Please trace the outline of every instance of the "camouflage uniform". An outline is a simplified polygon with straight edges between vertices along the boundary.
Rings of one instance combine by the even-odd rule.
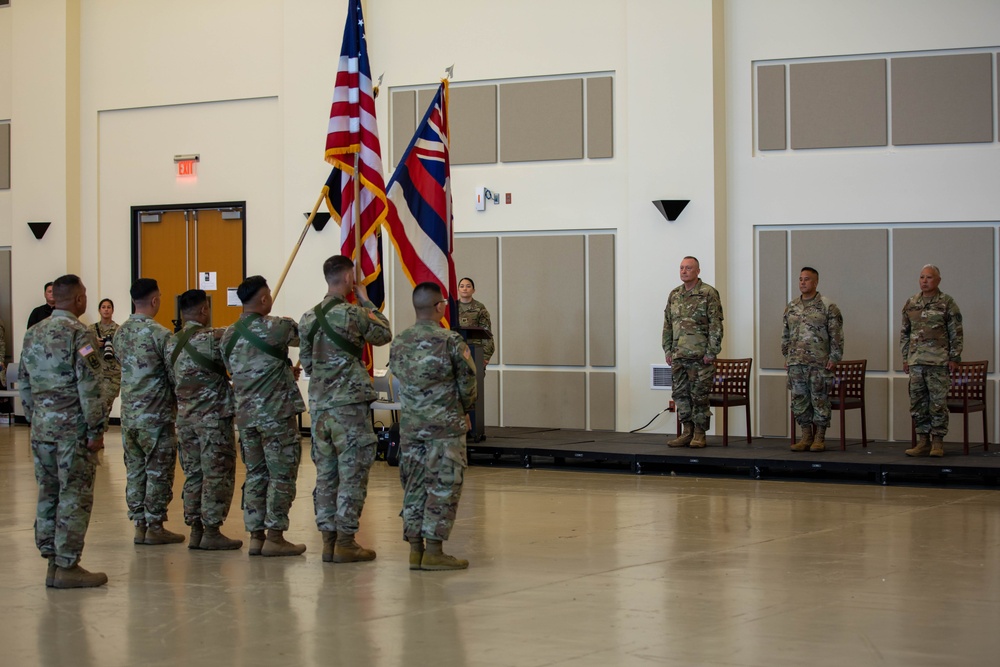
[[[829,393],[833,383],[834,373],[826,368],[828,362],[839,362],[843,356],[843,319],[840,309],[830,300],[817,292],[813,299],[805,300],[800,296],[787,305],[783,316],[782,351],[788,371],[788,386],[792,395],[792,411],[798,423],[803,426],[813,424],[824,428],[829,426],[831,413]]]
[[[110,325],[106,326],[99,322],[94,325],[96,335],[98,343],[98,351],[101,355],[102,365],[102,389],[104,398],[106,415],[110,415],[114,402],[120,392],[121,380],[121,365],[112,353],[109,359],[104,353],[104,339],[113,339],[120,326],[112,321]]]
[[[673,396],[681,423],[691,423],[703,430],[707,430],[710,422],[709,396],[715,367],[714,363],[703,363],[703,357],[715,358],[720,352],[723,335],[723,313],[719,294],[716,289],[700,280],[689,292],[682,283],[670,293],[665,310],[662,338],[662,346],[665,354],[672,357]]]
[[[404,494],[402,514],[404,538],[448,539],[454,522],[467,464],[465,414],[472,410],[477,396],[476,371],[468,348],[457,333],[440,328],[437,323],[419,322],[399,334],[391,347],[389,366],[400,381],[401,421],[401,458],[400,471]]]
[[[484,304],[473,299],[469,304],[458,302],[459,318],[459,327],[463,328],[470,327],[476,327],[488,330],[492,333],[490,315]],[[484,363],[488,363],[495,351],[495,342],[494,338],[484,339],[469,338],[467,342],[481,345]]]
[[[220,527],[227,515],[234,495],[236,452],[234,426],[234,397],[224,365],[221,348],[211,328],[206,328],[196,322],[186,322],[181,332],[172,337],[166,349],[175,385],[178,409],[176,421],[181,465],[186,478],[183,490],[184,520],[188,526],[199,522],[206,527]],[[177,349],[182,335],[190,337],[184,347]],[[193,330],[198,333],[184,333]]]
[[[290,319],[244,312],[239,319],[273,354],[257,348],[232,325],[226,331],[221,342],[226,366],[232,376],[236,405],[236,422],[240,432],[241,455],[247,471],[243,492],[244,523],[247,531],[252,532],[268,529],[286,531],[289,525],[288,513],[296,494],[296,481],[301,455],[301,445],[296,415],[304,411],[305,407],[287,356],[289,346],[299,346],[299,334],[296,322]]]
[[[68,311],[56,309],[51,316],[26,332],[21,351],[19,390],[26,417],[31,424],[31,442],[36,478],[39,487],[35,528],[36,545],[44,558],[54,557],[57,567],[70,569],[79,561],[93,505],[96,454],[86,449],[87,441],[103,436],[105,415],[101,397],[100,358],[93,332]]]
[[[910,405],[916,433],[942,437],[947,434],[949,415],[946,403],[946,398],[950,383],[948,362],[960,362],[963,345],[962,315],[953,298],[939,291],[936,295],[926,298],[919,293],[909,298],[903,308],[900,338],[900,348],[903,360],[909,366],[909,383]]]
[[[166,347],[172,333],[150,317],[142,314],[132,314],[120,327],[113,340],[116,356],[122,368],[121,387],[121,417],[124,458],[127,472],[126,500],[132,521],[153,524],[166,522],[168,506],[171,500],[177,449],[175,428],[176,402],[169,374]]]
[[[377,396],[362,359],[332,340],[318,320],[317,309],[324,315],[332,330],[358,352],[367,343],[378,346],[388,343],[392,338],[389,322],[370,301],[364,301],[360,306],[348,303],[339,297],[327,296],[316,308],[308,311],[300,318],[299,329],[303,336],[300,348],[300,359],[303,368],[309,375],[309,407],[312,426],[312,458],[316,466],[316,485],[313,496],[318,529],[353,535],[357,532],[366,495],[369,471],[374,460],[377,439],[372,429],[370,404]]]

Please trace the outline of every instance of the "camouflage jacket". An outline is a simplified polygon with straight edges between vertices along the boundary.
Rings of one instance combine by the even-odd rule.
[[[470,327],[478,327],[492,332],[490,315],[485,305],[473,299],[469,304],[458,302],[459,320],[459,327],[463,328]],[[488,362],[495,352],[495,342],[494,338],[484,339],[470,337],[468,342],[479,344],[482,348],[484,361]]]
[[[47,442],[54,442],[74,435],[78,440],[94,439],[103,435],[106,416],[101,387],[101,362],[94,333],[69,311],[56,309],[52,315],[27,331],[22,345],[19,376],[19,391],[27,420],[32,424],[32,438]]]
[[[426,440],[464,435],[468,431],[464,415],[473,408],[477,395],[476,370],[472,362],[470,351],[458,333],[441,328],[436,323],[418,322],[397,336],[391,347],[389,365],[393,374],[399,379],[401,410],[400,430],[403,441]]]
[[[960,362],[963,346],[962,315],[953,298],[939,291],[936,295],[927,299],[919,293],[909,298],[902,309],[902,323],[900,335],[900,348],[903,361],[909,365],[921,365],[942,366],[951,361]]]
[[[93,325],[94,330],[102,363],[102,373],[105,378],[116,378],[120,376],[121,372],[121,366],[116,357],[112,354],[110,359],[105,356],[105,340],[110,338],[113,347],[113,339],[120,326],[116,323],[112,321],[111,325],[105,326],[99,322]]]
[[[303,368],[310,377],[308,393],[310,411],[315,412],[356,403],[369,403],[377,397],[367,370],[362,360],[344,349],[332,340],[322,327],[313,308],[301,317],[299,328],[302,336],[299,358]],[[338,297],[327,296],[316,308],[327,309],[325,317],[333,331],[359,350],[367,343],[377,346],[388,344],[393,338],[388,320],[371,302],[366,301],[359,305],[351,304]]]
[[[174,382],[178,408],[177,419],[178,424],[194,424],[204,420],[228,418],[234,416],[235,404],[232,388],[225,370],[221,345],[216,339],[214,330],[194,322],[186,322],[182,330],[173,336],[167,344],[166,351],[168,362],[174,360],[170,368]],[[198,330],[181,350],[177,349],[181,334],[190,329]],[[199,356],[192,355],[191,350]]]
[[[113,339],[115,355],[122,367],[121,396],[121,421],[124,428],[144,428],[173,423],[176,415],[176,401],[167,365],[166,347],[172,333],[150,317],[142,314],[132,314],[119,328]]]
[[[688,292],[683,284],[674,289],[669,295],[665,309],[662,342],[664,353],[674,358],[691,359],[699,359],[706,356],[715,358],[720,352],[723,335],[723,312],[719,294],[716,289],[699,279],[695,287]]]
[[[843,318],[838,306],[829,299],[817,293],[813,299],[805,300],[800,296],[789,303],[784,310],[781,349],[787,366],[800,365],[825,367],[828,361],[839,362],[843,357],[844,342],[843,333]]]
[[[236,421],[240,429],[283,421],[306,410],[290,364],[287,360],[288,348],[299,345],[299,331],[296,322],[289,318],[243,313],[239,320],[260,340],[285,357],[278,358],[255,347],[246,337],[237,333],[235,324],[227,328],[221,341],[225,364],[231,375],[236,402]]]

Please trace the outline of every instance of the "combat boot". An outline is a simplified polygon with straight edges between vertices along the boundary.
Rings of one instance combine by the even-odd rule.
[[[257,530],[251,531],[248,551],[248,556],[258,556],[262,555],[262,549],[266,539],[265,530]]]
[[[195,522],[191,526],[188,544],[188,549],[197,549],[202,548],[201,543],[204,533],[204,526],[200,520]]]
[[[683,447],[689,445],[693,438],[693,424],[690,422],[684,422],[682,425],[682,432],[673,440],[668,441],[667,444],[670,447]]]
[[[353,534],[339,533],[336,541],[333,558],[335,563],[344,563],[364,561],[370,561],[376,559],[376,551],[362,547],[356,542]]]
[[[707,446],[706,438],[706,434],[705,430],[698,426],[694,426],[692,438],[689,445],[690,448],[703,448]]]
[[[423,556],[425,551],[424,541],[422,537],[409,537],[408,541],[410,545],[409,564],[409,570],[420,570]]]
[[[428,539],[426,542],[426,548],[422,557],[420,569],[434,571],[454,570],[467,569],[469,564],[468,560],[460,559],[444,553],[442,541]]]
[[[233,550],[240,549],[243,544],[242,540],[230,538],[221,533],[219,526],[205,526],[203,535],[200,539],[200,549],[205,550]]]
[[[337,531],[321,531],[323,541],[322,562],[334,562],[334,551],[337,538]]]
[[[800,452],[808,450],[814,442],[814,433],[812,424],[802,425],[802,434],[799,441],[792,445],[791,444],[790,450],[796,452]]]
[[[825,450],[825,434],[828,427],[822,426],[816,426],[813,441],[809,449],[813,452],[821,452]]]
[[[95,587],[107,584],[108,578],[105,573],[96,572],[92,573],[84,569],[78,563],[70,568],[65,568],[57,567],[53,580],[53,588],[62,589]]]
[[[282,530],[268,529],[266,538],[261,551],[261,555],[265,557],[296,556],[303,554],[306,550],[306,544],[293,544],[284,539]]]
[[[931,440],[929,456],[934,457],[944,457],[943,440],[942,436],[934,435]]]
[[[53,587],[54,583],[54,579],[57,568],[54,557],[48,557],[47,571],[46,576],[45,583],[46,587]]]
[[[186,539],[183,535],[170,531],[164,528],[161,522],[148,524],[143,545],[159,545],[179,543],[183,543]]]
[[[135,527],[134,536],[134,544],[140,545],[144,543],[147,530],[147,523],[143,520],[136,520],[134,523]]]
[[[908,449],[904,452],[907,456],[914,457],[921,457],[926,456],[930,453],[929,434],[917,434],[917,445],[913,448]]]

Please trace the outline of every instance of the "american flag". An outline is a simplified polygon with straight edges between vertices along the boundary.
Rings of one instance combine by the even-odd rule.
[[[332,103],[325,152],[326,160],[336,168],[327,183],[330,191],[339,190],[339,205],[331,209],[331,213],[341,221],[341,254],[353,258],[361,267],[365,283],[374,279],[379,272],[378,249],[375,231],[385,219],[387,207],[379,139],[377,129],[374,95],[360,0],[350,0]],[[360,235],[363,249],[359,258],[355,244],[354,215],[354,184],[352,178],[360,177]],[[354,154],[358,154],[359,174],[355,175]]]
[[[409,144],[388,184],[387,194],[389,205],[386,227],[397,250],[403,270],[412,285],[429,281],[439,285],[446,298],[453,302],[457,292],[454,265],[452,259],[452,224],[447,110],[448,94],[448,82],[443,81]]]

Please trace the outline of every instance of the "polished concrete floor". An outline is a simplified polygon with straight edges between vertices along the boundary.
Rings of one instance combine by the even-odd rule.
[[[107,573],[111,582],[100,589],[59,591],[43,587],[45,565],[33,545],[34,483],[27,428],[0,426],[0,666],[358,665],[609,666],[655,665],[770,666],[883,665],[1000,666],[1000,493],[996,490],[912,488],[510,469],[471,467],[449,551],[472,561],[463,572],[412,572],[407,569],[407,546],[400,538],[398,469],[374,466],[359,541],[378,550],[375,563],[323,564],[312,514],[313,467],[305,452],[289,537],[309,545],[304,557],[250,560],[245,552],[191,552],[183,545],[134,547],[124,505],[124,469],[117,427],[112,429],[98,474],[96,501],[82,564]],[[179,473],[168,527],[182,529]],[[242,530],[237,500],[227,527],[236,535]]]

